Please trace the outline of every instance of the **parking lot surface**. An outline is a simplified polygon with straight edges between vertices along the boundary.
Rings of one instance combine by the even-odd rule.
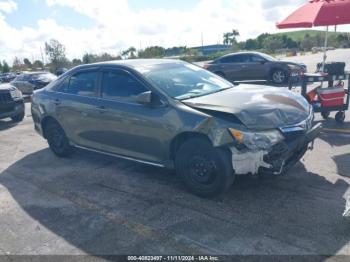
[[[339,127],[332,118],[325,123],[326,127],[337,132],[325,131],[316,142],[314,151],[310,152],[285,176],[272,178],[239,177],[230,191],[220,199],[211,200],[199,198],[187,192],[173,172],[93,153],[78,150],[72,157],[65,159],[56,158],[48,148],[47,143],[34,132],[28,104],[27,115],[24,122],[16,125],[4,120],[0,122],[0,255],[19,254],[23,255],[80,254],[106,255],[131,254],[151,255],[170,254],[230,254],[251,255],[262,254],[287,255],[316,254],[323,255],[350,254],[350,222],[342,217],[350,182],[350,134],[345,131],[350,129],[349,114],[346,125]]]

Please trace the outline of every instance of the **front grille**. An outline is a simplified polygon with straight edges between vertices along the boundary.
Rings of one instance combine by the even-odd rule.
[[[7,103],[13,101],[10,93],[6,92],[7,93],[0,93],[0,103]]]

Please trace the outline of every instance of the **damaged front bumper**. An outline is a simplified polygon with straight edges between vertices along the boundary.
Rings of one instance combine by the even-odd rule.
[[[279,175],[286,172],[300,160],[309,148],[310,143],[313,143],[318,136],[322,129],[322,124],[317,124],[305,134],[298,138],[291,141],[284,141],[274,146],[270,150],[252,151],[246,150],[240,151],[235,147],[231,147],[233,169],[237,175],[241,175],[250,174],[254,175],[261,174],[270,174]]]

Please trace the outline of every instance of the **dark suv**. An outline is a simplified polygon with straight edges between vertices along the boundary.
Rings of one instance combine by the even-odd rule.
[[[295,74],[300,74],[306,72],[306,67],[304,64],[300,64],[278,60],[266,54],[255,52],[241,52],[238,53],[226,55],[213,61],[205,65],[204,68],[221,76],[232,82],[246,80],[261,80],[270,81],[275,84],[283,84],[287,82],[292,72]]]
[[[16,88],[8,84],[0,84],[0,119],[8,118],[12,118],[13,122],[18,122],[22,121],[25,115],[25,111],[24,102],[21,92]]]
[[[175,168],[187,187],[200,196],[212,196],[223,192],[230,187],[236,175],[264,173],[280,175],[296,163],[308,149],[308,144],[316,138],[320,131],[320,125],[312,126],[313,118],[312,108],[304,98],[287,90],[271,87],[253,86],[236,86],[212,73],[194,65],[174,60],[131,60],[79,66],[67,72],[43,89],[34,92],[32,106],[32,115],[36,129],[48,142],[50,147],[55,154],[62,157],[68,156],[77,147],[161,167]]]

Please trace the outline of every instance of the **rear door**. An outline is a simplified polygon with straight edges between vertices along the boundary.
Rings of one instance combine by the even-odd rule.
[[[63,127],[67,135],[71,141],[80,146],[96,149],[100,150],[100,145],[96,141],[96,136],[99,118],[100,117],[98,109],[98,90],[100,79],[100,71],[97,69],[92,69],[80,71],[66,78],[52,97],[51,103],[55,108],[56,115],[60,123]]]
[[[231,81],[240,80],[244,80],[243,72],[244,68],[244,56],[239,54],[240,55],[233,55],[224,57],[220,59],[220,70],[224,73],[226,78]]]
[[[247,54],[244,59],[245,65],[244,63],[244,68],[243,77],[248,80],[265,80],[268,73],[268,66],[266,65],[267,61],[267,60],[262,57],[258,55],[252,54]]]

